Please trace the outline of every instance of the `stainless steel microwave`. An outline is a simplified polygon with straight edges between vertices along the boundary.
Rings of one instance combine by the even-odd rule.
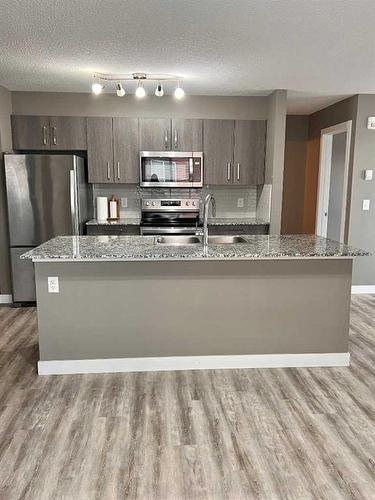
[[[203,152],[198,152],[154,151],[140,151],[140,187],[185,187],[187,188],[203,186]]]

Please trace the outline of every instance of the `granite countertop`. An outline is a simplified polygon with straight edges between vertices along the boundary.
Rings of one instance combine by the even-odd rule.
[[[57,237],[30,251],[20,257],[24,259],[29,258],[35,262],[68,261],[134,261],[167,260],[235,260],[271,259],[290,258],[340,258],[371,255],[369,252],[344,245],[337,242],[313,235],[293,235],[277,236],[253,235],[244,237],[247,243],[209,245],[205,253],[201,244],[194,245],[172,246],[155,243],[155,236],[63,236]]]
[[[265,219],[254,217],[256,218],[247,217],[249,218],[223,217],[217,217],[213,218],[208,218],[208,225],[270,225],[269,221]]]
[[[96,219],[92,219],[87,222],[86,221],[86,225],[139,225],[141,221],[140,217],[127,217],[125,218],[120,218],[119,220],[109,221],[100,221]]]
[[[248,217],[250,218],[224,217],[226,218],[218,217],[214,218],[208,218],[208,225],[269,225],[269,221],[265,219],[260,218],[256,218]],[[126,218],[122,218],[116,221],[100,221],[96,219],[92,219],[87,222],[86,225],[139,225],[141,221],[140,217],[128,217]]]

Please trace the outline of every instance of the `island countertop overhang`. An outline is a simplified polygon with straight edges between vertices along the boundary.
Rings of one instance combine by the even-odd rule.
[[[47,262],[113,262],[166,261],[176,261],[243,260],[307,259],[338,258],[350,258],[370,255],[369,252],[314,235],[253,235],[244,237],[245,243],[209,245],[205,252],[202,245],[191,245],[173,246],[157,243],[154,236],[59,236],[24,254],[21,258],[40,263]]]

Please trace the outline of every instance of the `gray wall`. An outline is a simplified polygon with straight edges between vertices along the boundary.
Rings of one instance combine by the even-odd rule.
[[[0,86],[0,151],[1,155],[0,162],[0,294],[11,294],[11,288],[9,264],[9,249],[8,232],[6,206],[5,180],[4,173],[4,166],[2,157],[2,153],[6,151],[11,151],[12,146],[10,125],[11,103],[11,93],[5,88]]]
[[[272,184],[271,216],[270,229],[270,234],[280,234],[281,228],[282,199],[283,191],[284,152],[285,148],[285,128],[286,124],[287,92],[284,90],[276,90],[268,97],[268,115],[267,130],[266,153],[266,184]]]
[[[151,95],[140,101],[132,95],[120,98],[112,94],[105,94],[98,96],[86,93],[58,93],[36,92],[12,92],[13,114],[40,115],[95,116],[138,116],[157,117],[164,116],[168,117],[242,119],[266,119],[268,112],[268,97],[236,97],[214,96],[187,96],[181,101],[176,101],[171,95],[160,98]]]
[[[284,169],[282,213],[281,234],[299,234],[304,232],[303,225],[304,203],[305,179],[305,175],[307,156],[307,148],[309,116],[291,116],[286,117],[285,159]]]
[[[348,240],[349,244],[367,249],[375,253],[375,178],[371,181],[365,181],[363,178],[363,170],[372,168],[375,172],[375,131],[367,130],[367,117],[375,115],[375,95],[358,95],[358,106],[356,120],[354,153],[352,175],[352,193],[350,207],[350,212],[349,233]],[[369,285],[375,285],[375,257],[354,259],[354,284]],[[362,210],[362,199],[370,199],[370,211],[365,211]]]
[[[307,156],[305,190],[304,225],[304,231],[308,233],[315,233],[315,225],[317,194],[319,167],[320,135],[322,129],[347,121],[352,120],[352,128],[351,149],[349,169],[348,196],[348,201],[346,219],[345,239],[347,240],[348,236],[349,222],[349,211],[351,191],[351,181],[353,166],[353,162],[356,122],[357,112],[358,96],[354,96],[337,103],[313,114],[309,118],[309,135],[307,149]]]

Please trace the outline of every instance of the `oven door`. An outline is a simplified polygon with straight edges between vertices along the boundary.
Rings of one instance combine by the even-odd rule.
[[[144,152],[140,152],[140,186],[143,187],[198,187],[203,185],[202,164],[201,158],[195,154],[183,152]]]

